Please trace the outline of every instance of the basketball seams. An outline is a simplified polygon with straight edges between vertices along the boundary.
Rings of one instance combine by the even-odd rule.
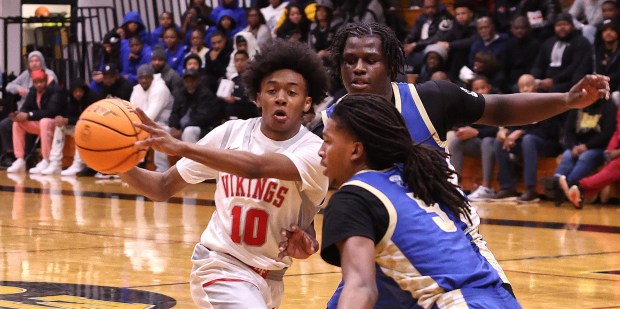
[[[123,112],[123,113],[127,118],[132,125],[132,128],[134,132],[134,135],[127,135],[130,136],[134,136],[136,137],[136,141],[138,141],[138,133],[135,126],[133,125],[133,121],[130,116],[129,116],[125,110],[127,108],[123,105],[124,106],[120,106],[116,103],[120,101],[118,100],[110,100],[109,103],[111,103]]]
[[[135,134],[127,134],[120,131],[112,127],[108,124],[93,120],[89,119],[84,119],[80,118],[79,121],[90,122],[99,125],[117,133],[126,137],[133,137],[138,136]]]
[[[123,172],[126,170],[116,170],[118,167],[124,165],[132,156],[137,155],[138,159],[138,163],[139,162],[144,158],[140,158],[140,152],[146,152],[146,150],[142,149],[140,149],[136,151],[131,153],[118,162],[117,164],[106,169],[102,169],[100,172],[105,173],[114,173]],[[130,169],[134,166],[132,166],[128,168]]]

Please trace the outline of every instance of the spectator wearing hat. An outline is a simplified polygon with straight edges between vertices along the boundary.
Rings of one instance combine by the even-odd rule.
[[[440,8],[439,4],[439,0],[424,0],[423,5],[423,13],[419,16],[414,25],[404,40],[404,51],[407,58],[407,65],[410,67],[407,73],[419,73],[423,63],[424,51],[427,45],[433,44],[439,41],[438,33],[442,30],[446,31],[452,27],[453,18],[444,8]]]
[[[150,59],[152,51],[150,46],[145,46],[141,40],[139,36],[135,36],[130,39],[130,55],[123,55],[122,62],[121,71],[121,75],[126,79],[133,85],[137,84],[138,81],[136,76],[137,70],[142,64],[146,64],[150,63],[151,59]]]
[[[106,64],[102,72],[103,78],[101,85],[101,91],[99,94],[100,97],[105,98],[116,97],[125,100],[129,100],[133,89],[133,85],[131,83],[121,76],[117,66],[114,64]]]
[[[74,176],[86,166],[81,159],[79,152],[75,148],[72,164],[66,170],[62,171],[63,148],[64,148],[66,135],[74,136],[75,130],[75,126],[80,115],[89,105],[99,100],[99,96],[93,91],[88,86],[81,77],[71,81],[70,88],[70,94],[68,103],[62,114],[54,117],[55,126],[52,145],[50,150],[49,161],[49,165],[41,171],[41,174],[48,175],[61,173],[64,176]]]
[[[620,104],[620,95],[617,90],[620,90],[620,52],[619,48],[620,23],[615,20],[607,19],[600,25],[596,35],[595,46],[590,52],[590,56],[585,58],[593,61],[582,61],[580,67],[576,73],[581,75],[595,73],[605,75],[610,77],[609,85],[612,92],[612,97],[616,104]]]
[[[204,87],[200,87],[201,79],[200,73],[195,70],[186,70],[183,76],[183,86],[173,91],[174,102],[171,114],[169,120],[170,134],[174,137],[187,142],[195,143],[203,136],[221,123],[223,116],[223,106],[210,89]]]
[[[417,77],[416,82],[422,82],[429,81],[433,73],[440,71],[445,71],[448,58],[448,50],[441,45],[437,44],[433,44],[427,46],[424,51],[424,63],[421,69],[420,73]]]
[[[316,5],[315,22],[310,25],[310,30],[308,38],[308,45],[320,55],[318,56],[325,56],[329,55],[329,50],[336,32],[343,23],[343,19],[339,17],[334,17],[334,7],[331,0],[317,0]]]
[[[238,51],[245,51],[249,55],[249,59],[252,60],[256,54],[260,52],[260,49],[253,35],[249,32],[241,31],[235,35],[233,46],[233,51],[228,65],[226,69],[226,78],[231,79],[238,74],[236,68],[234,59],[232,56]]]
[[[23,105],[19,111],[12,113],[9,117],[13,122],[12,135],[14,153],[17,159],[13,163],[6,171],[10,173],[24,172],[26,170],[25,151],[25,141],[27,133],[39,135],[41,142],[41,151],[43,158],[37,165],[29,170],[30,173],[39,173],[46,168],[50,163],[49,159],[55,125],[54,117],[61,115],[66,103],[65,99],[62,96],[56,82],[48,83],[48,77],[43,69],[39,69],[31,72],[31,76],[33,81],[33,86],[30,90]]]
[[[468,65],[469,54],[470,48],[474,41],[477,34],[476,25],[474,19],[474,12],[469,1],[465,0],[456,0],[453,5],[455,16],[455,21],[449,30],[441,31],[438,35],[438,44],[442,46],[448,50],[448,58],[447,71],[452,79],[457,80],[461,68]]]
[[[540,49],[540,43],[537,38],[533,36],[531,27],[527,18],[523,16],[518,16],[512,21],[510,30],[512,35],[507,41],[503,59],[504,84],[500,86],[504,93],[513,93],[518,91],[517,82],[521,75],[530,73],[533,65],[532,59],[535,59]]]
[[[167,60],[167,55],[165,49],[160,47],[156,47],[151,54],[151,66],[153,67],[155,74],[160,74],[162,78],[171,92],[178,88],[182,86],[182,82],[181,78],[177,72],[168,65]]]
[[[138,85],[133,86],[133,91],[130,98],[130,102],[143,110],[148,117],[163,127],[167,128],[168,123],[174,100],[171,93],[167,87],[160,74],[154,74],[154,70],[150,64],[143,64],[137,69]],[[163,172],[169,168],[167,154],[155,151],[154,156],[154,163],[158,172]]]
[[[538,92],[563,92],[568,91],[576,78],[581,78],[581,76],[574,76],[582,61],[591,61],[591,59],[583,56],[590,54],[591,44],[579,32],[575,30],[572,16],[567,13],[563,13],[557,16],[555,23],[555,34],[543,43],[532,68],[531,74],[539,80],[538,87]]]

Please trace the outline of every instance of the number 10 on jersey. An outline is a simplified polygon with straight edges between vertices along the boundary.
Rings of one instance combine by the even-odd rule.
[[[253,208],[247,209],[244,213],[244,208],[241,206],[234,206],[232,210],[232,219],[233,217],[231,232],[231,239],[238,244],[244,244],[252,246],[261,246],[265,243],[268,224],[269,213],[262,209]]]

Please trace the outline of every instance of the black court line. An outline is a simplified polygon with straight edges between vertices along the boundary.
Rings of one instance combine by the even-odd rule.
[[[487,219],[481,218],[481,224],[506,226],[557,229],[568,230],[594,232],[616,234],[620,234],[620,226],[610,226],[586,224],[579,224],[556,222],[527,221],[504,219]],[[140,200],[151,201],[142,195],[125,193],[86,191],[61,190],[60,194],[66,196],[77,196],[97,198],[103,198],[127,200]],[[176,197],[172,197],[166,202],[176,204],[182,204],[185,202],[193,201],[192,205],[201,206],[215,206],[215,202],[211,199],[200,199]],[[51,193],[49,189],[44,189],[33,187],[23,187],[24,193],[42,194],[40,193],[58,194],[57,191]],[[0,191],[7,192],[15,192],[15,186],[0,186]]]
[[[584,280],[605,281],[618,282],[620,281],[619,279],[613,280],[615,279],[601,278],[596,278],[586,277],[575,275],[550,274],[550,273],[531,272],[527,271],[511,270],[507,270],[505,267],[503,271],[507,272],[525,274],[535,275],[540,276],[548,276],[555,277],[570,278]],[[591,272],[587,273],[584,273],[584,275],[589,274],[594,274],[597,272]]]

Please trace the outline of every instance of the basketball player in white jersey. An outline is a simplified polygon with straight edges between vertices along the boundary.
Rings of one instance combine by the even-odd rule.
[[[323,141],[301,125],[303,113],[308,111],[313,104],[321,101],[326,94],[328,78],[319,57],[304,45],[276,40],[250,63],[244,78],[249,96],[257,102],[262,116],[254,119],[229,121],[209,133],[196,144],[185,143],[174,138],[138,110],[138,114],[144,124],[136,124],[151,134],[149,139],[135,144],[141,147],[151,147],[155,150],[184,157],[166,172],[159,173],[136,168],[121,174],[121,178],[146,196],[154,200],[165,200],[190,183],[198,183],[210,178],[218,180],[215,196],[216,209],[192,255],[191,293],[196,305],[201,308],[277,308],[281,302],[283,291],[282,277],[294,258],[305,258],[316,251],[319,243],[314,243],[310,252],[288,252],[280,257],[279,243],[286,241],[286,230],[292,227],[314,232],[312,221],[326,195],[328,184],[317,154]]]

